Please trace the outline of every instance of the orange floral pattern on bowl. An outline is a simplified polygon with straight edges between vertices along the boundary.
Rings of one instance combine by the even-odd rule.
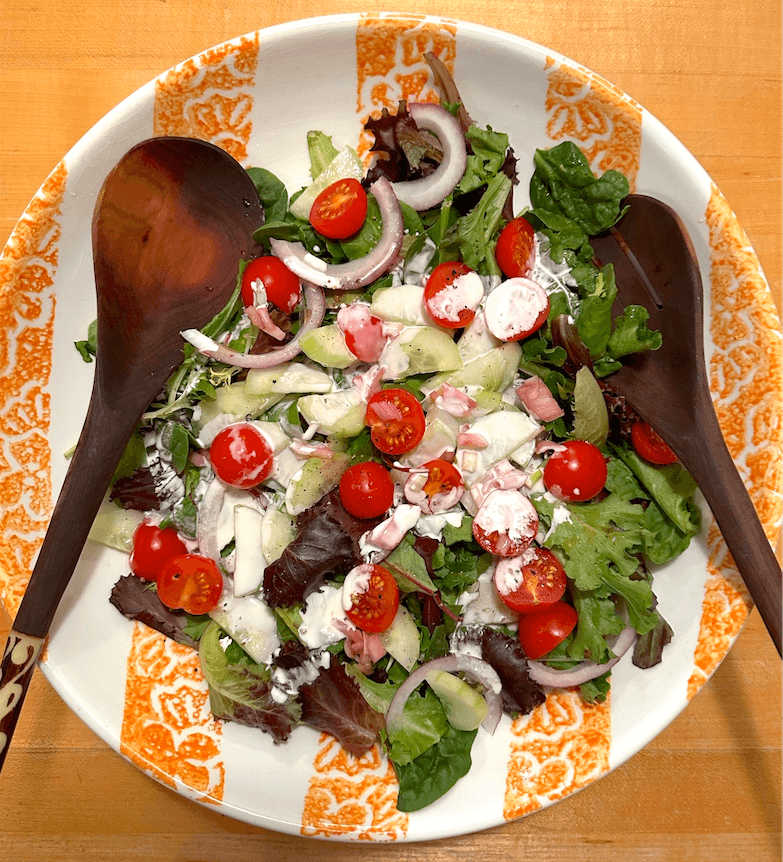
[[[319,742],[319,750],[314,762],[315,774],[309,784],[304,806],[301,831],[303,835],[332,837],[346,835],[359,840],[394,840],[405,836],[408,825],[408,816],[396,809],[397,783],[392,765],[376,745],[361,757],[352,757],[330,734],[322,733]]]
[[[747,237],[722,194],[714,187],[705,213],[710,245],[710,333],[714,348],[709,365],[710,383],[718,419],[729,449],[748,488],[768,538],[774,542],[779,533],[783,506],[783,428],[781,424],[783,383],[780,323],[771,292]],[[747,618],[752,602],[714,521],[708,527],[709,571],[695,656],[695,667],[688,684],[688,698],[692,697],[715,670]]]
[[[559,63],[550,57],[547,61],[548,85],[545,104],[548,115],[547,134],[554,141],[570,139],[578,143],[596,173],[612,169],[625,173],[633,192],[639,170],[642,134],[642,109],[635,101],[602,77],[579,67]]]
[[[166,73],[157,80],[155,89],[154,136],[173,135],[197,137],[211,142],[221,147],[242,163],[247,157],[247,148],[252,131],[251,113],[253,104],[252,88],[257,67],[259,42],[257,34],[219,46],[183,63]]]
[[[504,803],[504,817],[509,820],[529,813],[566,796],[585,786],[608,771],[611,733],[610,698],[601,704],[587,705],[576,691],[564,690],[549,694],[546,701],[529,714],[516,719],[511,727],[513,736]]]
[[[120,752],[138,767],[166,785],[176,789],[185,788],[200,801],[220,802],[223,795],[225,768],[220,752],[222,725],[210,713],[208,688],[201,671],[197,652],[170,639],[140,623],[135,623],[128,660],[125,700],[121,730]]]
[[[0,375],[0,523],[4,539],[0,544],[0,596],[11,617],[16,613],[27,585],[34,558],[42,542],[52,509],[51,452],[48,437],[50,421],[50,396],[47,390],[52,368],[52,342],[56,303],[53,287],[58,264],[61,233],[59,219],[68,173],[62,161],[47,179],[22,216],[0,257],[0,358],[3,371]]]

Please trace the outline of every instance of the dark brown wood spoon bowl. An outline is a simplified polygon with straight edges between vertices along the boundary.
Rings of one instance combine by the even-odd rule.
[[[697,482],[715,518],[737,566],[780,654],[781,650],[781,570],[746,489],[724,441],[711,398],[705,362],[703,332],[703,287],[696,255],[684,224],[671,208],[654,198],[636,194],[628,196],[629,211],[611,232],[590,241],[599,262],[615,264],[620,305],[640,304],[650,311],[649,326],[661,332],[664,341],[661,349],[640,354],[607,380],[666,441]]]
[[[151,138],[133,147],[110,172],[101,189],[93,214],[92,235],[98,319],[96,369],[87,416],[28,586],[10,632],[0,668],[0,769],[3,763],[35,664],[59,603],[76,566],[92,524],[120,458],[141,415],[183,358],[181,330],[205,326],[226,303],[236,284],[239,259],[254,256],[253,231],[263,223],[263,212],[256,189],[245,170],[231,156],[210,143],[188,138]]]

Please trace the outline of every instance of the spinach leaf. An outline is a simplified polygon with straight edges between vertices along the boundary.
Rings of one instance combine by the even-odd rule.
[[[251,167],[246,170],[257,190],[265,213],[265,222],[284,221],[288,208],[288,196],[286,188],[283,182],[271,172],[263,168],[257,167]]]
[[[530,196],[534,207],[563,215],[575,222],[587,235],[595,235],[603,232],[616,223],[623,213],[620,207],[622,201],[630,192],[628,181],[620,172],[609,170],[600,177],[594,176],[587,159],[575,143],[565,141],[552,149],[536,151],[534,157],[536,169],[530,183]]]
[[[422,754],[406,765],[399,765],[392,761],[399,783],[397,806],[398,810],[405,812],[421,810],[442,796],[455,785],[458,780],[468,773],[472,764],[470,752],[477,731],[464,731],[456,730],[449,725],[441,739]]]

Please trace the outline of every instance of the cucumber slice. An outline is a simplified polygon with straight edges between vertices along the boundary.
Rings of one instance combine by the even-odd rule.
[[[261,395],[254,395],[247,392],[244,381],[238,381],[221,386],[216,389],[216,395],[215,399],[200,401],[201,413],[198,422],[198,429],[203,428],[211,419],[220,414],[229,414],[239,417],[254,417],[262,414],[282,398],[282,394],[272,393]]]
[[[286,490],[285,499],[286,510],[291,516],[296,516],[312,506],[337,485],[350,460],[348,456],[340,454],[329,460],[313,457],[308,459],[303,465],[299,472],[294,476]]]
[[[479,692],[459,677],[442,670],[431,670],[426,675],[426,680],[433,689],[440,700],[449,722],[455,729],[468,731],[477,729],[488,713],[488,707],[485,699]]]
[[[400,337],[400,346],[410,362],[405,376],[426,373],[457,371],[462,368],[462,360],[456,345],[450,334],[441,330],[430,327],[417,327],[404,330]]]
[[[332,378],[323,371],[312,368],[302,363],[294,362],[287,362],[275,367],[267,369],[251,369],[248,373],[245,383],[245,388],[248,393],[254,395],[309,393],[316,392],[324,393],[332,390]]]
[[[384,320],[420,326],[430,325],[432,321],[427,315],[424,309],[424,288],[417,285],[405,284],[376,291],[373,295],[370,308],[372,313]]]
[[[225,631],[258,663],[269,663],[274,652],[280,645],[275,614],[264,601],[254,596],[235,597],[229,590],[225,590],[217,607],[208,615]]]
[[[89,539],[112,548],[129,553],[133,550],[133,535],[137,527],[145,519],[143,513],[133,510],[120,508],[105,500],[95,519],[88,535]]]
[[[476,386],[493,391],[502,392],[513,382],[522,353],[521,347],[516,342],[507,342],[465,363],[464,367],[456,371],[439,374],[428,382],[426,389],[427,393],[434,391],[445,381],[459,388],[465,386]]]
[[[290,206],[291,213],[300,219],[307,221],[313,204],[318,194],[330,185],[340,179],[347,178],[353,178],[361,181],[363,174],[363,166],[355,150],[349,146],[345,146],[329,164]]]
[[[420,644],[420,633],[412,615],[405,606],[400,605],[394,619],[388,629],[380,633],[380,639],[387,652],[407,670],[411,671],[419,656]]]
[[[337,324],[331,324],[308,331],[299,342],[303,352],[307,357],[323,366],[343,369],[357,362],[357,358],[347,347],[343,333]]]
[[[304,396],[298,399],[297,404],[300,414],[310,424],[318,424],[320,433],[342,437],[352,437],[358,435],[363,429],[365,424],[366,404],[357,388],[322,394],[315,394]]]
[[[273,506],[269,506],[264,513],[261,525],[261,536],[263,555],[268,565],[280,557],[283,551],[296,535],[293,518],[286,513]]]
[[[523,466],[532,455],[535,447],[535,440],[542,428],[521,410],[513,409],[501,410],[480,417],[471,424],[470,431],[482,434],[489,442],[485,449],[457,448],[455,461],[463,476],[466,488],[470,488],[478,481],[496,464],[503,459],[511,458]]]

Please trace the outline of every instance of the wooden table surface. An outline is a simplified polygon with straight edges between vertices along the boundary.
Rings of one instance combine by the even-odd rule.
[[[196,860],[417,859],[538,860],[722,862],[781,860],[781,664],[755,610],[729,656],[685,712],[640,754],[589,789],[527,818],[478,834],[423,844],[361,846],[320,842],[280,835],[235,822],[178,797],[127,764],[82,724],[38,673],[34,680],[0,784],[0,859],[14,862]],[[447,4],[419,0],[411,10],[465,19],[511,31],[559,51],[615,82],[667,125],[697,157],[732,205],[755,247],[781,308],[781,0],[509,0],[499,5],[480,0],[452,0]],[[240,0],[106,0],[102,2],[3,0],[0,11],[0,242],[4,242],[31,197],[62,156],[116,103],[173,64],[227,38],[279,22],[328,13],[398,8],[403,4]],[[0,610],[0,636],[4,639],[9,620]]]

